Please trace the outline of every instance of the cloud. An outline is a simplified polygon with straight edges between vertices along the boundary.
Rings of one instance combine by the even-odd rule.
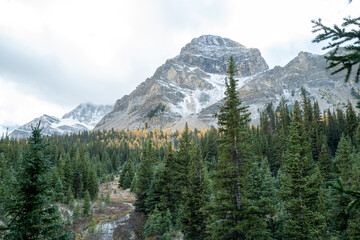
[[[47,102],[48,101],[43,101],[31,94],[22,91],[22,87],[19,85],[14,83],[10,83],[3,79],[0,75],[0,89],[2,89],[0,96],[0,124],[3,128],[18,125],[20,121],[20,123],[24,124],[24,117],[27,117],[28,121],[40,116],[46,113],[57,117],[62,117],[62,115],[71,109]]]
[[[58,109],[74,107],[81,102],[87,101],[112,104],[118,99],[134,90],[136,86],[154,73],[156,69],[169,58],[175,57],[183,46],[193,38],[205,34],[212,34],[230,38],[246,46],[259,48],[271,67],[275,65],[284,65],[302,50],[320,53],[321,46],[312,44],[311,20],[322,17],[325,22],[333,23],[350,14],[358,14],[356,10],[360,7],[358,0],[349,5],[347,1],[331,0],[306,0],[300,1],[276,0],[270,1],[226,0],[222,1],[214,0],[126,0],[122,1],[114,0],[46,0],[0,0],[0,75],[2,83],[0,90],[0,95],[9,96],[4,86],[11,87],[14,95],[25,101],[36,101],[31,105],[24,106],[20,101],[6,102],[10,107],[6,108],[9,114],[2,110],[8,121],[22,124],[33,119],[33,115],[54,112],[50,108]],[[21,116],[13,112],[27,107]]]

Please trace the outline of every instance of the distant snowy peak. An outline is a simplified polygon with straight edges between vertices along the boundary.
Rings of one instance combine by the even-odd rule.
[[[112,106],[110,105],[98,105],[94,104],[87,102],[89,103],[83,103],[78,106],[73,110],[63,116],[62,119],[71,119],[76,120],[82,123],[90,126],[93,127],[100,121],[103,116],[112,110]]]
[[[95,127],[96,123],[106,114],[111,111],[112,107],[109,105],[97,105],[90,103],[82,103],[73,110],[62,117],[62,119],[44,114],[42,117],[36,118],[30,122],[18,128],[11,132],[9,136],[16,139],[25,138],[30,136],[32,130],[32,126],[34,126],[40,122],[40,127],[43,128],[42,133],[44,135],[59,135],[75,133],[91,130]]]

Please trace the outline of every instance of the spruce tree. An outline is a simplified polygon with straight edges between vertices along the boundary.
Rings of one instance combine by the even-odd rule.
[[[48,156],[44,154],[46,146],[41,133],[40,122],[36,127],[32,127],[32,133],[28,140],[30,148],[23,153],[21,168],[17,177],[17,181],[12,187],[11,191],[13,194],[11,198],[6,201],[6,214],[10,219],[4,239],[17,239],[21,240],[46,239],[71,239],[70,233],[64,231],[64,226],[62,223],[61,217],[57,207],[51,200],[54,193],[51,187],[51,182],[50,175],[52,168]]]
[[[119,178],[119,187],[124,188],[122,189],[127,189],[131,187],[131,184],[135,174],[134,169],[134,165],[132,160],[129,160],[125,162]]]
[[[356,158],[354,158],[354,149],[350,141],[344,134],[339,143],[338,148],[336,152],[335,159],[335,175],[336,179],[340,181],[344,187],[348,189],[352,186],[353,170],[354,163]],[[340,237],[345,239],[348,238],[347,231],[350,216],[346,209],[351,200],[349,195],[340,193],[334,189],[332,192],[333,196],[332,201],[332,209],[331,213],[332,227],[333,229],[338,231]]]
[[[204,239],[205,237],[206,224],[207,214],[205,209],[208,198],[208,194],[207,190],[208,184],[207,174],[202,161],[198,147],[194,144],[191,154],[188,179],[188,184],[184,190],[183,197],[183,205],[181,217],[181,230],[184,235],[184,239],[190,239],[194,240],[199,239]]]
[[[318,165],[321,173],[324,180],[324,182],[328,182],[332,179],[333,175],[333,164],[332,159],[325,145],[323,143],[319,156]]]
[[[275,225],[279,224],[275,220],[278,213],[276,211],[277,196],[276,195],[275,180],[271,175],[270,169],[266,157],[260,161],[253,161],[249,170],[248,185],[249,190],[247,191],[245,200],[244,201],[244,207],[243,220],[241,223],[242,229],[245,229],[245,239],[261,239],[265,240],[274,238],[277,230]]]
[[[347,107],[346,111],[345,126],[345,131],[346,133],[353,142],[354,139],[354,135],[358,126],[358,120],[356,116],[356,114],[350,102],[349,101]]]
[[[285,239],[321,239],[324,235],[325,220],[320,211],[321,207],[321,202],[319,198],[319,194],[321,183],[321,177],[319,169],[312,162],[309,146],[305,144],[304,131],[302,124],[301,116],[295,110],[294,115],[294,119],[291,125],[290,132],[289,148],[285,155],[281,170],[280,182],[281,186],[280,196],[283,201],[284,209],[284,223],[282,232]]]
[[[153,148],[151,139],[149,138],[145,145],[145,149],[143,157],[140,163],[140,165],[137,174],[137,184],[136,189],[137,187],[135,207],[137,211],[146,211],[146,208],[145,203],[150,185],[151,183],[153,172]]]
[[[172,148],[172,147],[171,143],[168,147],[168,151],[166,156],[165,159],[165,164],[163,176],[160,180],[160,186],[163,186],[162,191],[160,198],[159,210],[164,211],[168,209],[175,215],[177,215],[177,210],[178,205],[177,204],[178,200],[177,196],[179,195],[179,189],[176,189],[175,184],[174,178],[176,169],[175,164],[175,154]]]
[[[89,191],[86,191],[83,205],[82,210],[83,215],[86,219],[90,214],[91,208],[91,200],[90,196]]]
[[[160,203],[162,194],[163,194],[163,184],[162,186],[164,175],[164,164],[159,164],[155,169],[151,183],[151,184],[148,191],[148,196],[145,202],[146,209],[145,212],[148,213],[152,212],[155,208]]]
[[[54,190],[55,194],[55,201],[61,203],[64,201],[64,195],[62,182],[61,181],[59,177],[57,181],[58,182],[56,182]]]
[[[235,72],[236,72],[234,59],[230,56],[228,71],[229,76],[225,81],[226,88],[224,105],[220,109],[218,116],[219,133],[221,134],[217,170],[214,174],[214,182],[215,198],[212,204],[212,211],[213,211],[211,223],[208,227],[212,234],[211,239],[241,239],[244,235],[244,229],[239,228],[242,220],[243,202],[244,198],[246,173],[247,173],[249,146],[248,126],[250,119],[250,114],[245,106],[242,106],[242,102],[239,97],[237,90],[237,81],[235,78]]]

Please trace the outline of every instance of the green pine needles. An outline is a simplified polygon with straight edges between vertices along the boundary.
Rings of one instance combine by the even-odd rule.
[[[70,233],[64,231],[64,226],[62,222],[60,214],[57,207],[52,201],[54,192],[51,186],[50,174],[52,169],[48,156],[44,154],[45,146],[41,133],[40,122],[37,126],[32,128],[32,134],[29,138],[29,148],[22,154],[22,162],[19,173],[16,177],[16,182],[10,187],[10,191],[13,193],[6,203],[6,214],[9,219],[7,230],[4,239],[32,240],[55,239],[71,239]]]

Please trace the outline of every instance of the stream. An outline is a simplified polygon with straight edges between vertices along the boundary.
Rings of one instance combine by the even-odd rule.
[[[102,221],[97,224],[96,229],[96,233],[97,231],[100,235],[100,238],[98,239],[105,240],[114,240],[113,235],[116,228],[117,227],[121,225],[125,225],[127,220],[129,219],[130,215],[133,211],[132,211],[122,216],[118,216],[112,219],[107,219]],[[134,207],[132,203],[123,203],[129,205],[134,211]]]

